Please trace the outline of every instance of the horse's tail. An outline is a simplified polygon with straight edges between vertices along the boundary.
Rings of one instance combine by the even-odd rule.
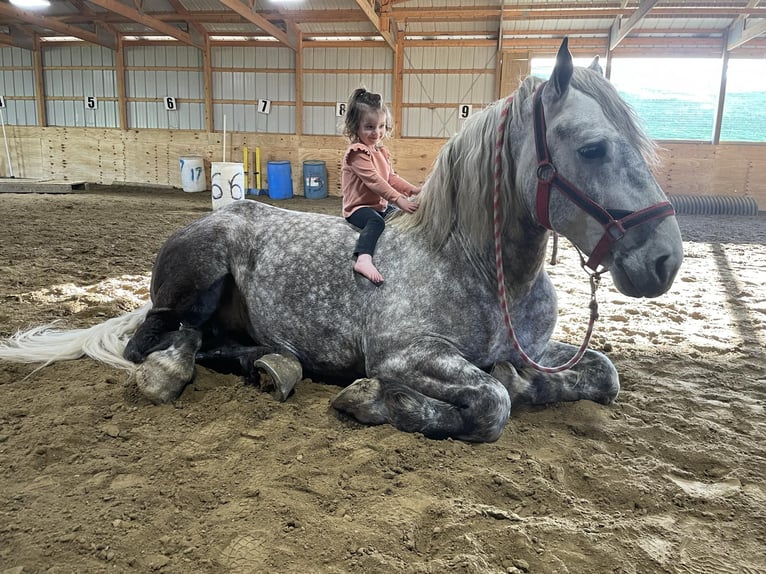
[[[58,361],[71,360],[86,356],[98,361],[117,368],[132,371],[136,365],[122,356],[130,335],[138,328],[153,305],[149,303],[142,307],[88,328],[63,330],[57,329],[51,324],[35,327],[25,331],[20,331],[7,339],[0,341],[0,360],[21,363],[42,363],[41,368]]]

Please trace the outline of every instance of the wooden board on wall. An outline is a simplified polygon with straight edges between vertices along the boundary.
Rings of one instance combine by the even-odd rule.
[[[180,187],[180,171],[177,160],[183,155],[203,155],[208,170],[211,161],[222,161],[222,133],[157,130],[118,130],[83,128],[28,128],[15,126],[9,141],[15,176],[30,178],[76,180],[107,184],[119,181]],[[746,195],[754,198],[762,211],[766,209],[766,144],[712,144],[685,142],[661,142],[661,164],[657,170],[658,181],[667,193],[681,195]],[[268,186],[267,165],[269,161],[289,160],[291,164],[294,194],[303,194],[302,176],[303,162],[307,160],[325,160],[328,174],[328,190],[331,195],[340,195],[340,162],[347,143],[339,136],[298,136],[285,134],[233,133],[227,140],[227,156],[230,161],[241,161],[244,146],[261,148],[262,187]],[[390,148],[395,169],[401,176],[415,184],[421,184],[427,177],[437,153],[447,140],[437,139],[392,138],[385,144]]]
[[[755,198],[760,210],[766,210],[766,146],[753,144],[722,144],[714,146],[709,144],[697,143],[675,142],[662,144],[661,164],[657,172],[657,179],[667,194],[680,195],[709,196],[717,195],[728,196],[749,196]]]

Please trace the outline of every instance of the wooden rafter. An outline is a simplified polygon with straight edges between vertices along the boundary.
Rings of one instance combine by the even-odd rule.
[[[220,0],[220,2],[237,13],[244,18],[259,27],[285,45],[294,50],[298,50],[298,44],[296,39],[289,37],[287,33],[256,12],[251,7],[244,4],[239,0]]]
[[[88,0],[93,4],[97,5],[105,9],[119,14],[131,20],[158,32],[172,37],[185,44],[202,48],[202,44],[198,40],[194,40],[191,35],[170,24],[140,12],[116,0]]]
[[[367,0],[355,0],[360,9],[364,12],[368,19],[391,48],[395,50],[396,48],[396,42],[386,26],[385,30],[381,23],[381,18],[375,11],[371,3]]]
[[[763,34],[766,33],[766,19],[755,25],[747,27],[747,16],[741,14],[727,30],[727,43],[726,50],[730,51]],[[757,7],[759,0],[749,0],[747,9],[753,9]]]
[[[639,6],[627,20],[623,23],[621,17],[616,18],[610,33],[610,40],[609,51],[614,50],[621,41],[637,26],[650,10],[654,7],[658,0],[641,0]]]
[[[56,19],[39,15],[26,10],[22,10],[14,7],[9,4],[0,3],[0,16],[6,17],[10,19],[18,20],[57,32],[57,33],[78,38],[84,41],[103,46],[114,48],[114,38],[110,43],[109,39],[76,26],[64,23]]]

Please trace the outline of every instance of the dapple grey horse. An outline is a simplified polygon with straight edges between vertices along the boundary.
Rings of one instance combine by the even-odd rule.
[[[670,288],[682,260],[682,241],[674,213],[651,171],[654,147],[612,85],[602,75],[596,59],[589,68],[575,68],[565,40],[548,82],[529,76],[510,97],[467,119],[461,131],[443,146],[420,196],[420,210],[391,220],[380,240],[375,262],[387,280],[378,286],[353,273],[350,258],[357,233],[339,217],[289,211],[254,201],[240,201],[209,214],[173,234],[161,248],[152,272],[151,305],[85,330],[55,331],[44,329],[19,334],[0,347],[0,359],[50,362],[85,355],[133,370],[140,390],[155,403],[175,400],[193,376],[195,361],[237,360],[250,380],[269,374],[281,385],[291,364],[324,378],[350,382],[332,401],[333,408],[365,424],[384,424],[436,438],[453,437],[470,441],[494,441],[500,436],[514,405],[586,399],[609,405],[619,393],[619,375],[608,357],[589,349],[567,369],[552,368],[571,359],[578,348],[550,340],[557,318],[557,296],[543,266],[547,241],[552,230],[566,237],[587,256],[590,269],[608,270],[618,290],[632,297],[658,297]]]

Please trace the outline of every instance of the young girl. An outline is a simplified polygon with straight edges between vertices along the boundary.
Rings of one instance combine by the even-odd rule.
[[[348,222],[361,230],[355,249],[353,270],[376,284],[383,283],[383,277],[372,261],[378,239],[385,227],[384,217],[396,207],[410,214],[417,210],[419,204],[410,202],[409,197],[420,192],[420,188],[411,184],[396,174],[391,165],[389,152],[382,145],[382,140],[390,130],[390,118],[388,110],[380,95],[361,88],[353,92],[347,105],[344,128],[344,134],[351,142],[344,155],[342,165],[343,215]]]

